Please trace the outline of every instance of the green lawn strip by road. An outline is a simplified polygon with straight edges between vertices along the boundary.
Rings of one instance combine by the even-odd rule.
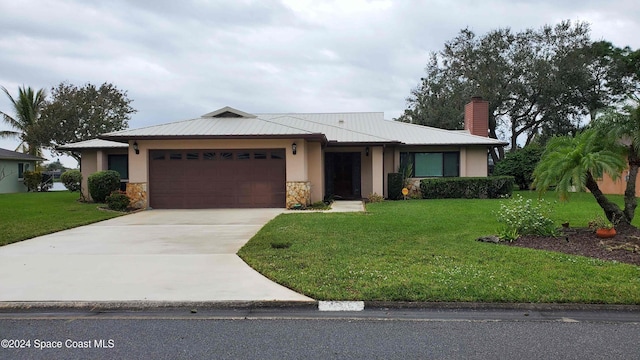
[[[25,193],[11,194],[0,194],[0,246],[42,235],[83,225],[119,216],[120,213],[97,209],[97,203],[81,203],[77,201],[79,194],[66,191],[58,192]]]
[[[280,215],[264,227],[239,253],[247,263],[274,281],[319,300],[440,301],[599,303],[640,304],[640,267],[551,252],[477,242],[476,237],[495,233],[499,225],[494,214],[503,200],[427,200],[393,201],[367,205],[368,213],[309,213]],[[556,224],[568,221],[575,227],[585,227],[590,218],[601,211],[590,194],[575,194],[568,203],[557,203],[555,215]],[[272,248],[271,242],[291,242],[290,248]],[[536,193],[520,192],[523,197],[536,198]],[[554,201],[553,192],[545,197]]]

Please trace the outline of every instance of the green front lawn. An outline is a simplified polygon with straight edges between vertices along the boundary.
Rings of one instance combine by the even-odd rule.
[[[640,267],[565,254],[477,242],[479,236],[494,234],[499,226],[494,214],[503,200],[413,200],[409,201],[391,201],[367,205],[368,213],[313,213],[280,215],[264,227],[239,253],[246,262],[272,280],[319,300],[440,301],[601,303],[640,304]],[[569,202],[556,204],[555,220],[557,224],[569,221],[572,227],[586,227],[588,221],[601,211],[590,194],[574,194]],[[290,248],[273,248],[271,243],[291,242]],[[536,193],[520,192],[523,197],[536,197]],[[554,192],[545,197],[554,202]]]
[[[83,225],[119,216],[120,213],[98,210],[96,204],[78,202],[79,194],[66,191],[58,192],[27,193],[9,194],[0,194],[0,245],[4,245],[42,235]]]

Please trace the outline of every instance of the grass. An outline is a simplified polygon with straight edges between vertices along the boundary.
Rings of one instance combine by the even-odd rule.
[[[10,194],[0,194],[0,245],[5,245],[42,235],[100,221],[122,215],[115,212],[99,210],[95,204],[77,202],[79,194],[66,191],[59,192],[24,193]]]
[[[503,200],[412,200],[367,204],[368,213],[320,213],[284,214],[271,221],[240,250],[239,254],[246,262],[269,278],[292,289],[319,300],[439,301],[526,302],[640,304],[640,267],[553,252],[483,243],[474,240],[478,237],[496,233],[499,225],[494,214]],[[572,227],[586,227],[588,221],[601,211],[591,194],[574,194],[569,202],[556,204],[554,221],[558,224],[569,221]],[[271,244],[278,241],[291,243],[288,248],[274,248]],[[536,193],[518,192],[525,198],[536,198]],[[555,202],[554,192],[544,197]],[[614,197],[615,201],[622,203],[622,197]]]

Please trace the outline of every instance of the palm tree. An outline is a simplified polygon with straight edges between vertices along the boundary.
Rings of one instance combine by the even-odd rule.
[[[627,160],[628,169],[627,182],[624,195],[625,206],[624,211],[625,217],[631,221],[634,217],[635,210],[637,206],[636,195],[636,181],[640,164],[640,101],[634,97],[634,104],[626,104],[621,112],[610,110],[596,120],[594,125],[600,132],[608,135],[619,147],[623,155]]]
[[[18,99],[14,99],[5,87],[1,87],[12,103],[16,117],[13,117],[4,112],[0,111],[3,121],[18,131],[5,130],[0,132],[0,138],[19,137],[21,141],[16,150],[22,148],[23,152],[37,156],[41,156],[41,142],[39,141],[38,126],[39,115],[45,103],[46,94],[43,88],[36,92],[30,87],[23,87],[19,91]]]
[[[629,226],[633,217],[633,211],[629,214],[621,209],[618,205],[608,200],[599,188],[596,180],[606,173],[616,180],[627,166],[622,148],[617,141],[597,129],[593,128],[580,133],[575,137],[565,136],[552,138],[548,143],[539,163],[534,172],[534,186],[542,193],[554,185],[562,200],[567,199],[570,191],[589,189],[592,194],[610,221],[621,226]]]

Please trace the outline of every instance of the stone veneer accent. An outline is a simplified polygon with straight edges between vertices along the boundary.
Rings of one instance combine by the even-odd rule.
[[[147,192],[147,183],[127,183],[126,191],[126,195],[131,199],[130,206],[136,209],[144,209],[148,207]]]
[[[306,181],[286,181],[286,208],[291,209],[294,205],[299,204],[306,206],[311,205],[311,187],[310,182]]]

